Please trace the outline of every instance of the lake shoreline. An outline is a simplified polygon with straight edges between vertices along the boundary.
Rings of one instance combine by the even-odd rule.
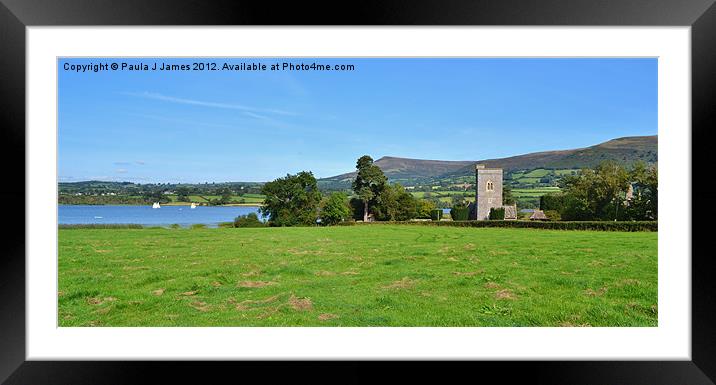
[[[257,205],[236,204],[219,206],[198,206],[191,208],[185,204],[163,205],[159,208],[154,208],[150,205],[58,205],[58,224],[79,225],[136,224],[146,226],[169,226],[174,225],[187,226],[203,224],[210,227],[217,226],[221,223],[233,222],[237,217],[254,213],[260,218],[264,218]]]
[[[80,203],[76,204],[62,203],[57,206],[134,206],[139,207],[148,206],[152,207],[152,204],[139,205],[137,204],[115,203],[97,204]],[[198,204],[197,207],[260,207],[263,205],[256,203],[231,203],[233,204],[219,205],[214,205]],[[160,204],[162,206],[190,206],[192,202],[172,202]]]

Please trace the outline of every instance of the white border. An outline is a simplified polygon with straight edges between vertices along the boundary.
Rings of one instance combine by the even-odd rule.
[[[690,148],[690,27],[682,27],[255,27],[153,28],[105,27],[32,27],[27,29],[27,129],[27,223],[27,359],[222,359],[301,358],[352,359],[384,358],[487,359],[646,359],[691,360],[690,234],[691,179]],[[659,57],[659,171],[660,175],[659,294],[659,327],[650,328],[57,328],[56,275],[57,268],[56,215],[56,84],[57,58],[61,56],[269,56],[273,57],[306,56],[354,57],[359,56],[456,56]],[[689,205],[662,205],[673,200]]]

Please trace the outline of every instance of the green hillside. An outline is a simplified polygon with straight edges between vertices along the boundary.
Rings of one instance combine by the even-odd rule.
[[[543,169],[569,169],[592,168],[596,166],[601,162],[607,160],[612,160],[625,165],[629,165],[637,161],[643,161],[647,163],[656,163],[658,159],[657,152],[658,137],[654,136],[627,137],[615,139],[590,147],[578,149],[540,152],[505,158],[477,161],[472,163],[482,163],[489,167],[495,167],[502,168],[506,171]],[[440,176],[443,177],[473,175],[475,170],[470,165]],[[538,177],[533,173],[532,177]]]
[[[627,166],[637,161],[643,161],[647,163],[656,163],[658,137],[654,136],[623,137],[585,148],[564,150],[539,152],[504,158],[470,161],[447,161],[412,159],[392,157],[383,157],[374,162],[382,170],[392,183],[398,182],[405,186],[428,186],[448,188],[457,184],[474,182],[474,165],[479,162],[489,167],[504,168],[505,178],[513,187],[521,188],[554,186],[557,180],[563,176],[573,174],[583,167],[592,168],[605,160],[611,160]],[[318,180],[319,187],[324,190],[333,190],[348,189],[356,173],[352,172]]]

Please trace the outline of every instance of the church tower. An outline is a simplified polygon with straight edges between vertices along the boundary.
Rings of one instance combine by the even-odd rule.
[[[502,207],[503,170],[500,168],[486,168],[481,164],[475,165],[476,185],[476,207],[475,212],[477,216],[472,219],[483,220],[489,219],[490,209]]]

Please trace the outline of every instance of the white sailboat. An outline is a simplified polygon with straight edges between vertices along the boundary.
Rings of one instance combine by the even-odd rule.
[[[193,202],[192,202],[190,207],[191,209],[195,209],[196,208],[196,204]]]
[[[152,208],[155,209],[161,208],[159,202],[155,202],[155,204],[154,202]]]

